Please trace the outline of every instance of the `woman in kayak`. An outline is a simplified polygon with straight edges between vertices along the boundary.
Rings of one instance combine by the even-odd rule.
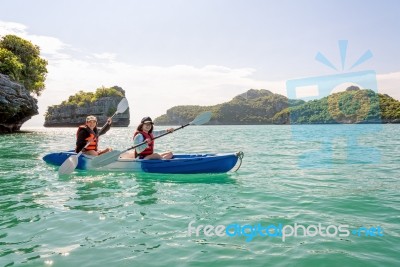
[[[103,150],[98,151],[98,144],[99,136],[104,134],[110,129],[112,121],[111,118],[108,119],[106,124],[99,130],[97,128],[97,118],[91,115],[86,118],[86,124],[79,126],[77,132],[77,136],[76,147],[75,152],[77,153],[83,150],[83,153],[88,155],[97,156],[108,152],[112,150],[111,148],[107,148]]]
[[[128,153],[123,156],[125,158],[153,159],[170,159],[173,157],[173,153],[169,151],[159,154],[154,152],[154,138],[168,132],[172,132],[174,131],[173,127],[168,129],[159,131],[153,131],[153,123],[151,117],[144,117],[141,121],[136,130],[134,134],[134,138],[133,142],[135,146],[145,141],[146,143],[134,149],[134,153]]]

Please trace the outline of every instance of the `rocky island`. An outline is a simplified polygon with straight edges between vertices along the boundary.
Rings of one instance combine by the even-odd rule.
[[[104,125],[108,117],[112,116],[117,109],[117,105],[125,95],[125,91],[121,87],[115,86],[114,87],[108,88],[102,87],[97,89],[95,93],[81,91],[74,95],[69,97],[68,101],[63,101],[61,104],[49,107],[45,115],[45,120],[44,127],[76,127],[85,123],[85,120],[88,115],[93,115],[97,117],[99,125]],[[113,127],[127,127],[130,122],[129,107],[124,113],[115,115],[113,119]]]
[[[44,89],[47,70],[47,61],[40,57],[40,48],[29,41],[23,39],[15,35],[6,35],[0,38],[0,133],[9,133],[19,131],[22,124],[28,120],[33,116],[38,114],[37,100],[34,96],[39,96]]]
[[[213,114],[211,121],[207,124],[220,125],[241,125],[288,124],[332,124],[343,123],[347,124],[356,123],[400,123],[400,102],[386,94],[380,94],[368,89],[361,89],[355,86],[351,86],[344,91],[332,94],[323,98],[306,102],[302,100],[294,99],[289,99],[282,95],[273,93],[267,90],[261,89],[259,90],[251,89],[227,102],[212,106],[176,106],[167,110],[167,113],[155,119],[155,123],[161,125],[181,125],[189,122],[195,118],[198,114],[204,111],[211,111]]]
[[[25,87],[19,83],[10,80],[10,78],[6,75],[0,74],[0,133],[9,133],[19,131],[22,124],[28,120],[33,116],[38,114],[37,100],[31,96],[29,91]]]

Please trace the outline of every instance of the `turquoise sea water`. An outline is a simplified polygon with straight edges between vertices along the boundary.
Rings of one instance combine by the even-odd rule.
[[[174,175],[117,173],[75,172],[68,177],[58,177],[57,168],[45,164],[41,159],[46,153],[72,149],[76,129],[26,129],[30,132],[0,136],[0,266],[364,266],[400,266],[400,125],[306,125],[302,126],[193,126],[157,140],[156,149],[200,153],[244,151],[245,156],[241,169],[236,173],[213,175]],[[201,225],[275,225],[331,226],[330,233],[335,234],[335,227],[347,224],[348,236],[303,236],[301,228],[296,236],[288,236],[283,242],[282,237],[256,236],[248,243],[245,236],[206,236],[203,232],[187,234],[190,221],[194,227]],[[120,150],[129,147],[133,127],[127,128],[112,128],[101,140],[101,147],[111,146]],[[352,232],[359,229],[360,236]]]

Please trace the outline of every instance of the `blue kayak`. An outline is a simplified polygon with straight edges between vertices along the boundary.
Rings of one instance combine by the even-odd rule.
[[[133,159],[124,159],[120,158],[104,166],[96,167],[92,166],[91,162],[94,157],[81,154],[78,159],[77,169],[84,170],[112,171],[133,172],[161,173],[180,174],[213,173],[225,173],[233,169],[240,158],[240,162],[243,156],[243,152],[236,152],[238,153],[210,154],[176,154],[171,160],[155,160]],[[72,151],[68,151],[64,152],[59,152],[48,154],[42,158],[48,164],[59,166],[71,155],[76,155],[76,153]]]

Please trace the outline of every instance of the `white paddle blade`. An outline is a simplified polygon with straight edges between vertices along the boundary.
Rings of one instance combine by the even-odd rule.
[[[117,109],[116,113],[120,113],[118,114],[125,112],[129,106],[128,102],[126,98],[123,98],[120,102],[117,107]]]
[[[97,168],[108,165],[109,164],[118,160],[119,157],[124,151],[113,150],[102,155],[96,157],[92,159],[91,164],[92,167]]]
[[[75,169],[78,164],[78,157],[75,155],[71,155],[68,159],[63,162],[63,163],[60,167],[58,171],[59,175],[63,175],[72,173]]]
[[[212,112],[208,111],[200,114],[191,122],[189,123],[192,125],[201,125],[206,123],[210,121],[212,114]]]

